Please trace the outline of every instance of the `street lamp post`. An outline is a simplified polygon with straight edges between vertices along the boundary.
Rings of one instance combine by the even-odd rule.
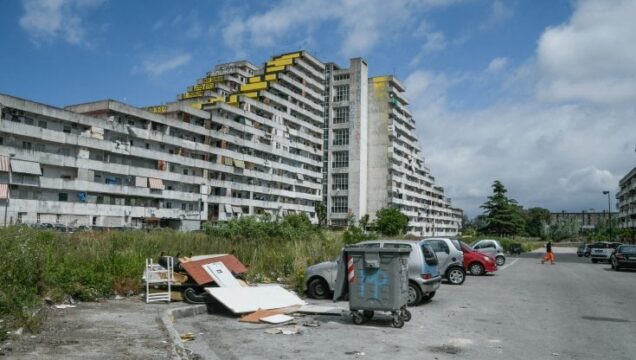
[[[603,191],[603,194],[607,195],[608,201],[608,209],[609,227],[609,238],[611,242],[612,240],[612,229],[611,212],[610,193],[610,191]]]

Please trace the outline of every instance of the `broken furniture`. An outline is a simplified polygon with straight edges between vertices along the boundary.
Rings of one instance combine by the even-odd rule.
[[[171,298],[172,283],[174,282],[173,265],[173,258],[169,256],[166,262],[166,267],[162,266],[159,264],[154,263],[152,259],[146,259],[144,277],[146,289],[146,303],[163,301],[170,302]],[[162,285],[168,288],[166,291],[155,291],[151,292],[151,285]]]

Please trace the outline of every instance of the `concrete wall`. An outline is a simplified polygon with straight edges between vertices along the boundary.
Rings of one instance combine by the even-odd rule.
[[[367,147],[368,151],[367,172],[367,211],[371,219],[375,219],[375,213],[380,209],[389,205],[389,160],[387,150],[389,146],[388,127],[388,122],[389,102],[386,83],[370,81],[368,85],[368,140]]]

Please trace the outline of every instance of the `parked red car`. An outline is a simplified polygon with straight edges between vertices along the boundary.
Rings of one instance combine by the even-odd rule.
[[[464,255],[464,267],[473,275],[483,275],[488,272],[493,272],[497,270],[497,267],[495,259],[488,255],[479,251],[475,250],[465,243],[461,241],[457,240],[453,240],[453,242],[457,242],[462,251]]]

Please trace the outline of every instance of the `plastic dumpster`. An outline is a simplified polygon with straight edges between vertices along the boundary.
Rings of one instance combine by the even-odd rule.
[[[339,267],[337,283],[341,285],[340,291],[335,294],[334,299],[343,298],[345,291],[349,296],[349,305],[353,322],[360,325],[373,317],[375,311],[391,312],[392,316],[392,325],[397,328],[401,328],[405,321],[411,320],[411,314],[406,308],[408,297],[408,261],[411,248],[367,248],[351,246],[344,248],[341,257],[341,265],[347,265]]]

